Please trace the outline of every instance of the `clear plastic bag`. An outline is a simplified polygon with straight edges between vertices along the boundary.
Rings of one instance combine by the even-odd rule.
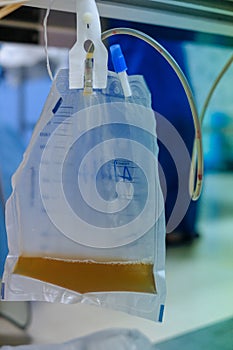
[[[148,338],[146,338],[143,334],[136,330],[120,329],[110,329],[108,330],[100,331],[89,335],[72,340],[62,344],[36,345],[25,345],[14,347],[8,346],[4,346],[0,349],[5,350],[66,350],[128,350],[155,350]]]
[[[128,100],[124,97],[118,75],[109,71],[107,88],[103,90],[95,90],[92,95],[84,96],[82,89],[68,89],[68,70],[61,70],[54,81],[40,119],[37,124],[22,163],[12,179],[13,192],[7,204],[6,219],[9,248],[9,253],[6,261],[1,293],[3,300],[38,300],[63,303],[84,302],[123,311],[149,319],[162,320],[165,295],[165,231],[164,206],[158,172],[158,149],[154,114],[151,108],[150,94],[141,76],[129,76],[132,95]]]

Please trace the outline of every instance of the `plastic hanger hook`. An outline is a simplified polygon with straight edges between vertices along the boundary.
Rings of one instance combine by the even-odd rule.
[[[107,65],[108,55],[107,50],[101,40],[101,28],[99,15],[95,0],[76,0],[77,24],[77,41],[70,51],[69,54],[69,86],[71,89],[84,87],[84,79],[85,61],[87,56],[88,48],[91,45],[93,52],[93,88],[105,88],[107,81]]]

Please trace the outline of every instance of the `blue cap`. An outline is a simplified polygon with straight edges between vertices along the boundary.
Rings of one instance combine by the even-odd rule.
[[[119,44],[117,44],[110,46],[110,48],[111,56],[115,72],[118,73],[122,72],[127,70],[127,68],[125,60]]]

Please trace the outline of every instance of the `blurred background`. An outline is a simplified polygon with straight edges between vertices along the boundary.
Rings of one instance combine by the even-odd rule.
[[[42,303],[0,302],[0,345],[55,342],[64,341],[97,330],[112,327],[131,327],[139,329],[162,349],[170,349],[168,341],[184,335],[230,319],[232,327],[233,305],[232,301],[233,287],[233,147],[233,66],[231,66],[217,87],[206,113],[203,125],[203,137],[205,172],[203,191],[198,203],[198,214],[195,218],[195,228],[201,236],[190,243],[167,248],[167,257],[166,268],[168,292],[164,323],[158,324],[119,313],[96,309],[86,305],[62,305]],[[8,250],[4,218],[4,206],[11,193],[11,177],[20,163],[51,87],[51,81],[47,72],[45,51],[43,45],[43,32],[41,24],[45,14],[45,10],[32,7],[22,7],[0,21],[0,184],[0,280],[3,272],[4,262]],[[193,90],[199,112],[216,77],[233,51],[233,33],[206,33],[188,28],[177,28],[151,24],[141,25],[140,21],[120,23],[153,33],[155,38],[174,50],[181,49],[183,54],[179,63],[184,65]],[[53,74],[59,69],[68,67],[68,51],[75,41],[75,14],[53,10],[50,15],[48,32],[50,61]],[[103,16],[101,18],[103,29],[115,26],[117,22]],[[233,3],[226,1],[225,12],[233,13]],[[230,334],[233,328],[225,325],[221,334]],[[163,90],[164,101],[173,93]],[[184,133],[189,133],[189,126],[184,122]],[[144,77],[149,84],[150,76],[148,71]],[[182,106],[183,100],[178,97],[176,102]],[[152,73],[156,75],[156,65]]]

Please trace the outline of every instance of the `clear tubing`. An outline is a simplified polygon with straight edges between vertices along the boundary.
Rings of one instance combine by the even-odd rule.
[[[207,96],[200,114],[199,121],[200,119],[200,124],[202,125],[207,108],[215,90],[218,84],[222,78],[223,76],[231,65],[233,61],[233,56],[232,54],[216,78]],[[194,143],[192,155],[192,166],[194,170],[195,168],[195,167],[196,161],[195,163],[196,156],[196,152],[195,143]],[[190,184],[191,186],[193,185],[191,184]]]
[[[48,18],[50,13],[51,7],[53,3],[54,0],[50,0],[50,2],[48,8],[47,8],[43,23],[44,33],[44,39],[45,45],[44,50],[45,48],[46,61],[47,71],[49,76],[51,80],[52,82],[53,80],[53,75],[51,69],[49,58],[48,49],[48,41],[47,30],[47,26]]]
[[[84,90],[83,94],[86,95],[91,95],[93,92],[93,52],[88,52],[86,56],[85,64],[84,79]]]
[[[213,84],[208,94],[204,104],[202,110],[200,114],[200,122],[202,125],[204,117],[209,103],[212,96],[217,86],[221,79],[232,63],[233,61],[233,56],[232,54],[218,75]]]
[[[203,152],[201,130],[201,125],[198,116],[197,109],[195,104],[193,95],[190,87],[184,74],[179,66],[172,56],[168,52],[164,47],[151,37],[137,30],[129,28],[115,28],[106,31],[102,33],[102,41],[114,35],[128,35],[136,37],[146,42],[162,55],[165,59],[170,65],[173,69],[180,81],[186,94],[192,114],[195,131],[195,138],[191,164],[190,171],[190,184],[189,189],[192,200],[197,200],[200,195],[202,187],[203,171]],[[197,165],[197,173],[196,170],[196,163]],[[196,179],[194,178],[196,173]]]

